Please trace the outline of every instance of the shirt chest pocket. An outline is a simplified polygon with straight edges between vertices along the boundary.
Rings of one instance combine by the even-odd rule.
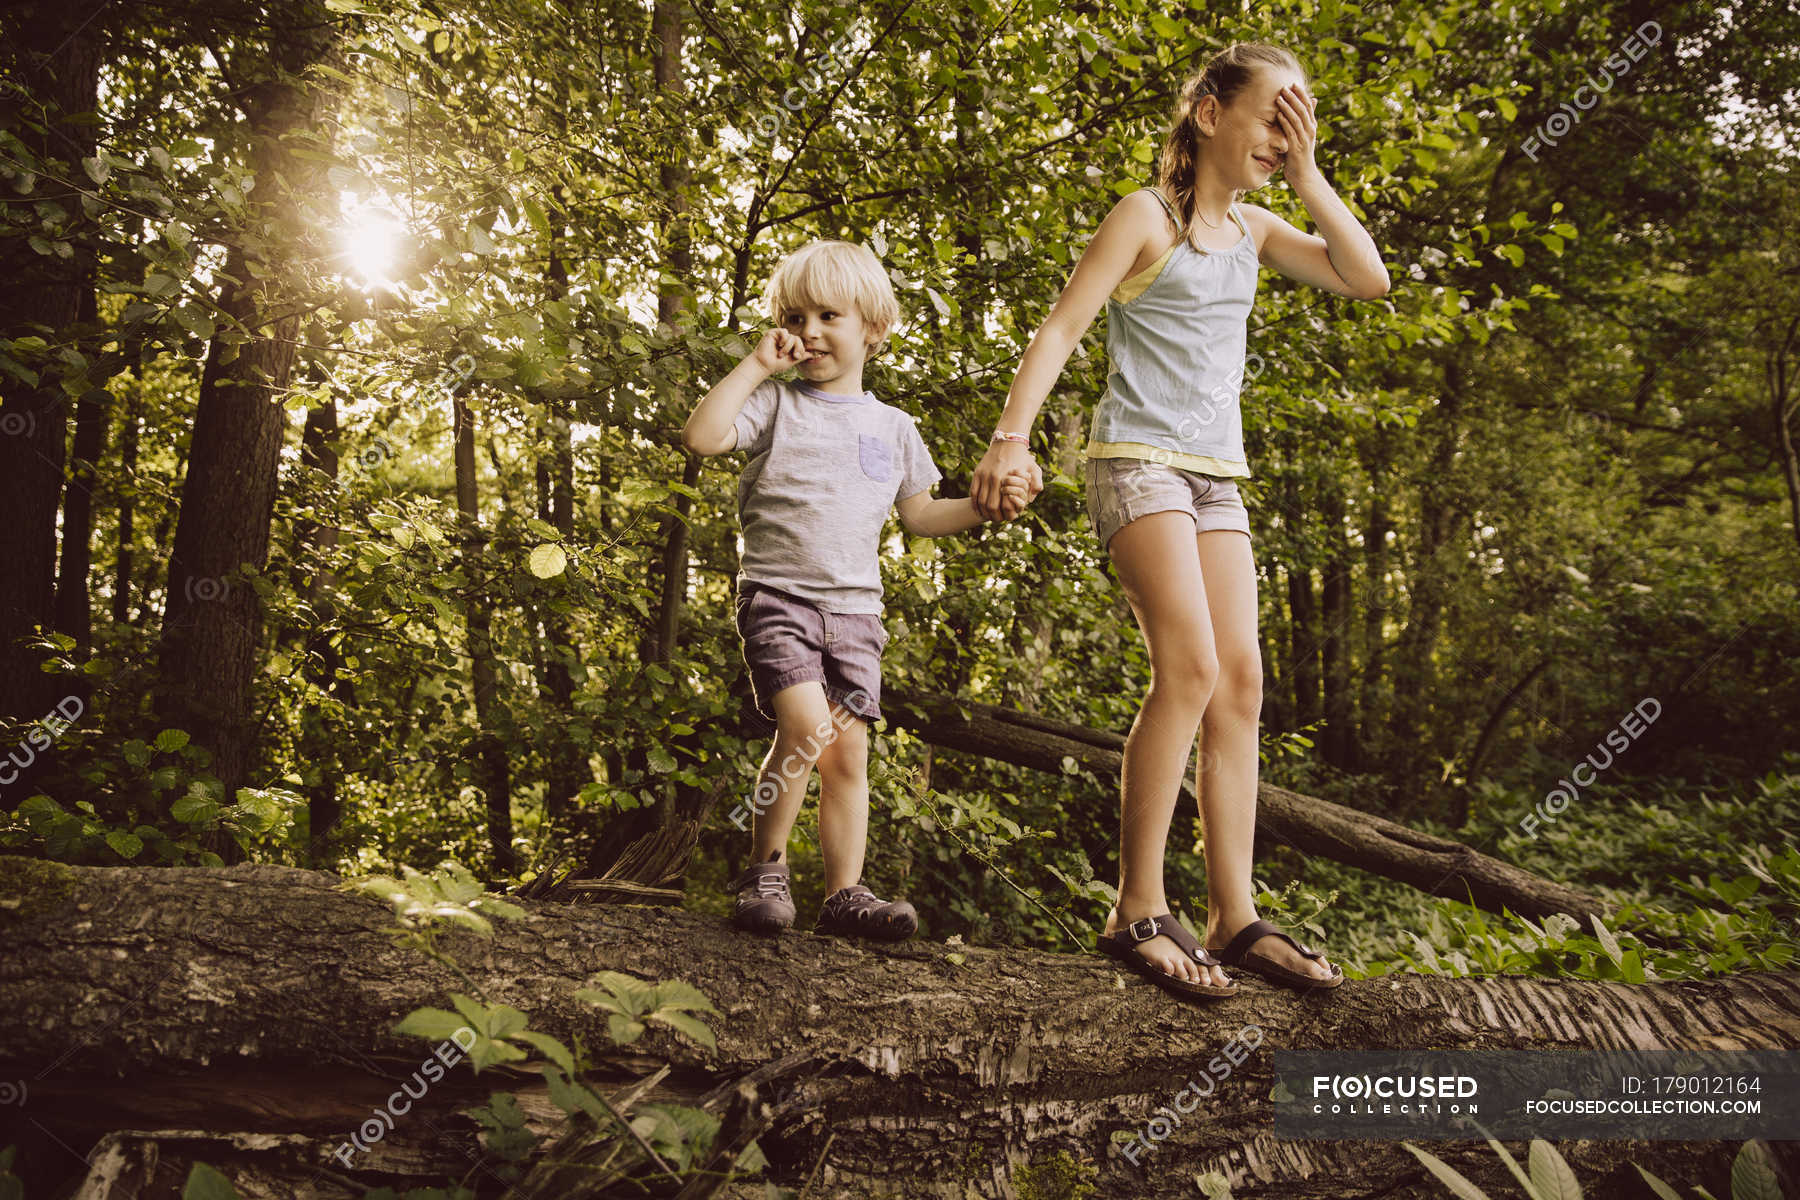
[[[893,451],[889,443],[879,437],[860,433],[858,454],[860,467],[866,477],[877,482],[889,482],[893,477]]]

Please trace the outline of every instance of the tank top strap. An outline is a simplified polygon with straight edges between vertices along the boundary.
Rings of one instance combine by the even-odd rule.
[[[1238,203],[1233,201],[1229,209],[1232,216],[1246,237],[1251,236],[1248,228],[1241,215]]]
[[[1179,228],[1182,224],[1174,209],[1172,202],[1164,195],[1158,186],[1146,186],[1143,190],[1150,191],[1162,205],[1171,222]]]

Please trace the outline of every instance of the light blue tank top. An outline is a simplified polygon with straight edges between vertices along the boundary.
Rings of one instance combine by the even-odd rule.
[[[1154,281],[1125,302],[1109,296],[1106,346],[1109,363],[1108,390],[1093,413],[1087,457],[1152,457],[1220,476],[1248,476],[1239,399],[1246,358],[1247,324],[1260,274],[1255,242],[1234,203],[1229,210],[1243,237],[1224,251],[1197,250],[1185,236],[1173,249]],[[1179,224],[1167,199],[1156,188],[1151,190]]]

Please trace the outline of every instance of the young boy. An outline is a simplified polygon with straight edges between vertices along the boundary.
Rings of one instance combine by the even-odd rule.
[[[749,453],[738,491],[743,547],[734,606],[757,709],[777,727],[754,792],[752,862],[736,881],[735,924],[769,934],[790,926],[795,916],[784,852],[815,764],[821,775],[820,839],[828,892],[815,930],[890,940],[906,939],[917,930],[916,911],[905,901],[884,901],[862,884],[868,813],[867,728],[879,716],[880,656],[886,644],[877,547],[891,506],[914,535],[935,537],[969,530],[984,520],[968,499],[932,499],[930,489],[941,477],[910,416],[862,389],[863,364],[899,320],[898,306],[884,268],[869,250],[843,241],[811,242],[779,263],[765,297],[776,327],[702,399],[684,427],[683,444],[696,454]],[[1029,503],[1037,477],[1015,472],[1006,479],[1004,517],[1011,520]],[[798,372],[792,383],[769,378],[792,365]]]

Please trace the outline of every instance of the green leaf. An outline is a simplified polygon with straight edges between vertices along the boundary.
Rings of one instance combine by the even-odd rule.
[[[488,1035],[497,1038],[509,1038],[517,1035],[527,1027],[528,1021],[526,1014],[512,1006],[501,1004],[488,1009],[488,1022],[485,1031]]]
[[[173,311],[173,315],[178,323],[189,332],[203,339],[211,339],[216,331],[215,323],[204,311],[192,304],[182,304]]]
[[[1770,1152],[1761,1141],[1747,1141],[1740,1150],[1733,1163],[1731,1172],[1732,1200],[1783,1200]]]
[[[435,1008],[421,1008],[409,1014],[394,1028],[397,1033],[422,1037],[435,1042],[449,1041],[458,1030],[469,1027],[471,1023],[458,1014]]]
[[[575,1066],[572,1054],[559,1040],[546,1034],[528,1030],[518,1034],[517,1039],[535,1047],[571,1077],[575,1074]]]
[[[716,1038],[708,1026],[698,1019],[685,1013],[660,1009],[648,1018],[667,1025],[707,1048],[713,1050],[717,1049]]]
[[[1529,1158],[1530,1173],[1535,1187],[1542,1200],[1581,1200],[1581,1190],[1571,1169],[1563,1158],[1549,1142],[1538,1139],[1531,1142]]]
[[[609,1017],[609,1034],[617,1044],[623,1045],[635,1042],[643,1033],[646,1027],[643,1023],[616,1013]]]
[[[472,1069],[477,1072],[488,1067],[501,1063],[522,1061],[527,1057],[525,1052],[503,1040],[478,1036],[476,1041],[469,1054],[469,1059]]]
[[[567,556],[559,545],[546,543],[539,545],[530,552],[528,563],[530,571],[536,577],[546,579],[555,577],[563,573],[567,565]]]
[[[235,1186],[221,1173],[207,1164],[197,1162],[192,1167],[183,1187],[182,1200],[241,1200]]]
[[[1622,964],[1622,953],[1618,942],[1597,913],[1592,913],[1590,918],[1600,944],[1616,966]]]
[[[489,1025],[489,1009],[475,999],[460,993],[451,993],[452,1002],[457,1011],[462,1014],[468,1024],[476,1031],[486,1030]]]
[[[216,818],[220,810],[217,802],[196,782],[188,792],[171,806],[171,815],[177,820],[190,825],[207,824]]]
[[[189,744],[191,735],[181,729],[166,729],[159,733],[155,740],[156,749],[163,752],[177,752]]]
[[[1640,1165],[1633,1164],[1649,1185],[1659,1200],[1681,1200],[1679,1193],[1662,1180]]]
[[[1486,1194],[1460,1173],[1431,1154],[1409,1143],[1403,1142],[1403,1147],[1414,1155],[1439,1181],[1443,1183],[1461,1200],[1488,1200]]]
[[[140,838],[130,833],[116,831],[106,835],[105,841],[116,853],[127,860],[135,858],[143,850],[143,844]]]
[[[621,1013],[625,1010],[618,999],[609,993],[594,989],[578,989],[574,994],[575,998],[610,1013]]]
[[[675,761],[666,749],[660,746],[652,746],[648,753],[647,758],[651,770],[658,773],[667,773],[675,769],[676,765]]]
[[[655,985],[655,1005],[658,1010],[687,1010],[717,1013],[719,1011],[700,990],[682,980],[671,980]]]

